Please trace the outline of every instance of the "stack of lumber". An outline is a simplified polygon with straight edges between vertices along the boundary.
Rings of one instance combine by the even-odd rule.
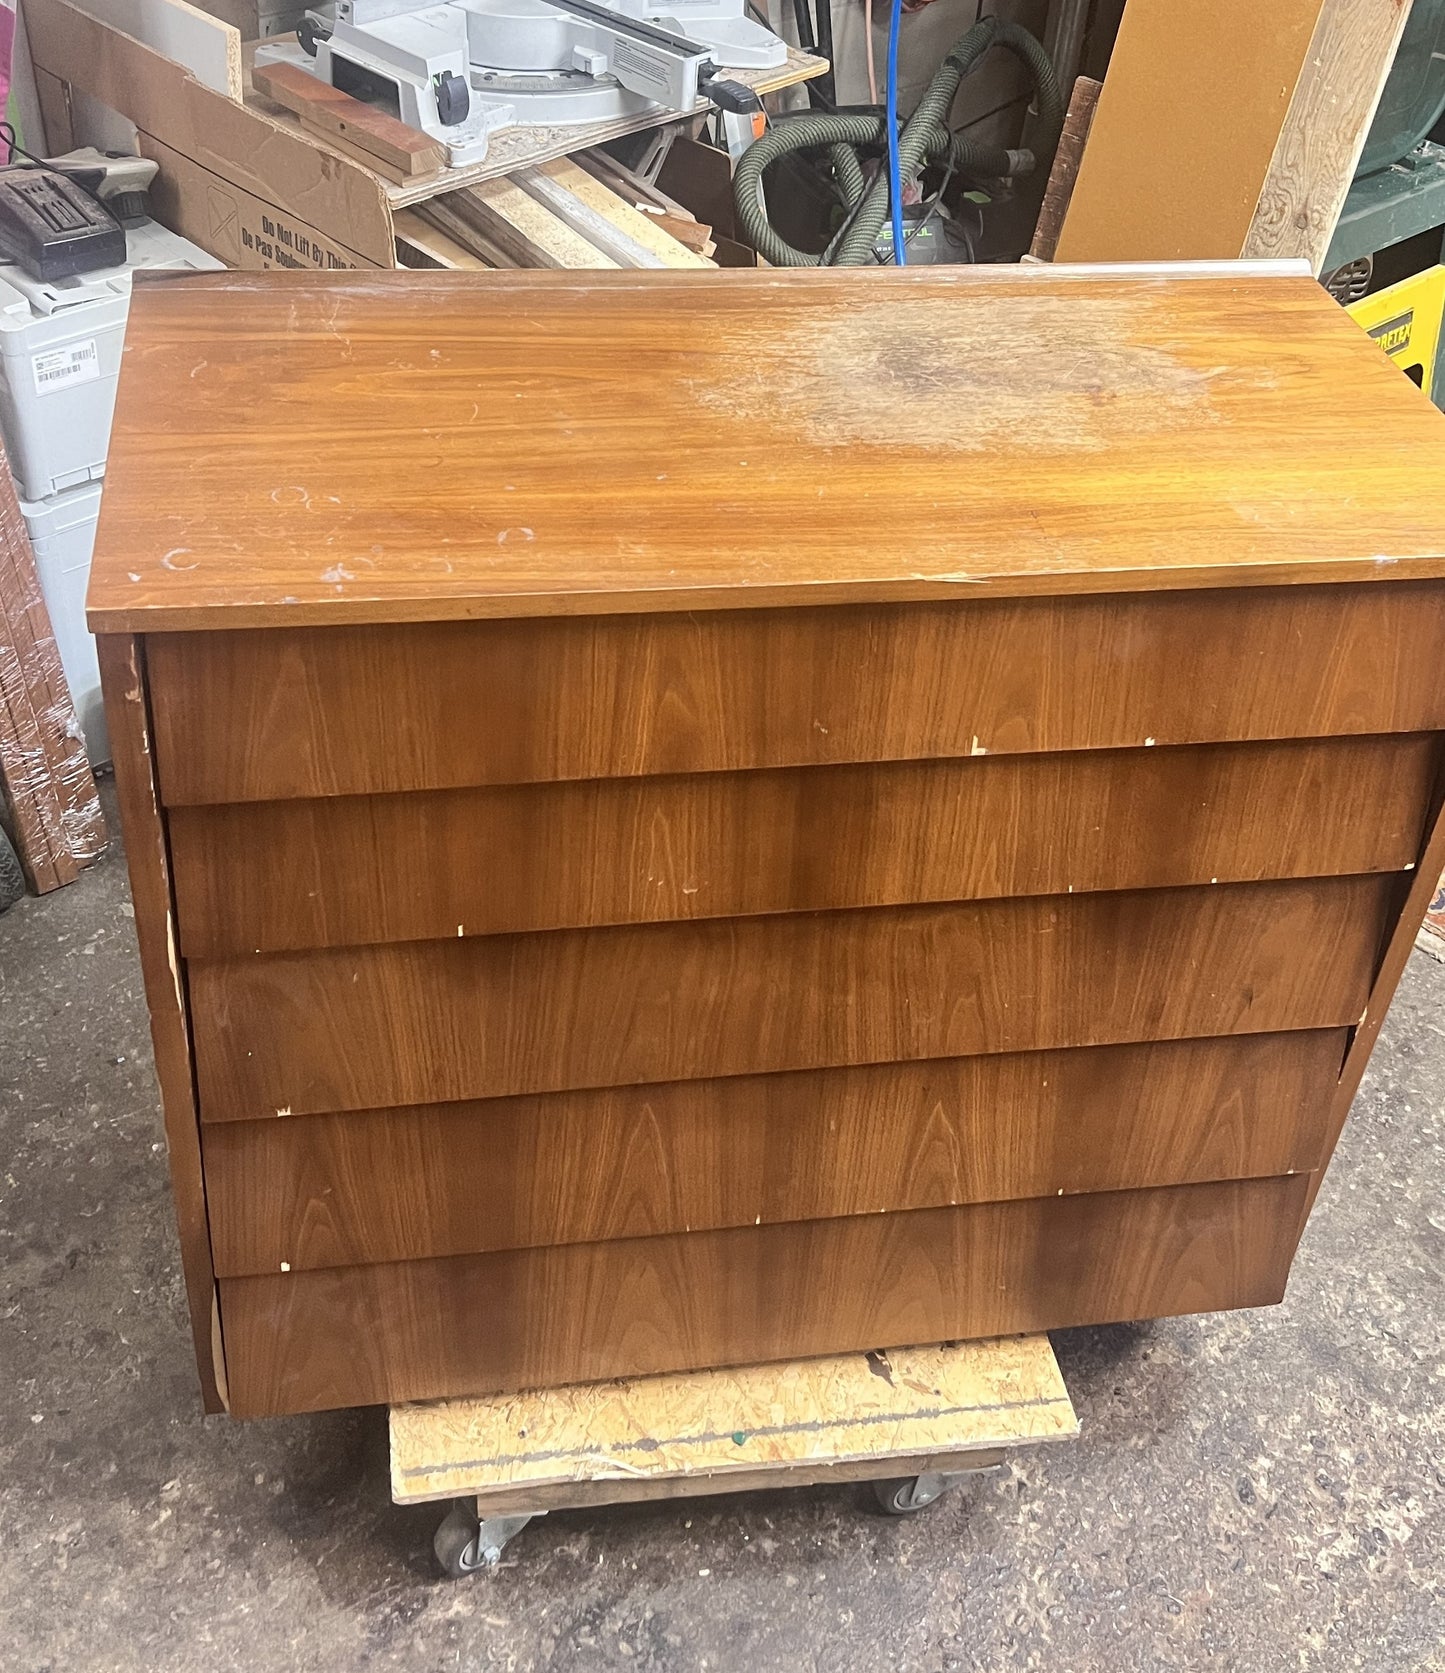
[[[551,269],[713,267],[711,230],[676,202],[600,151],[526,164],[508,174],[429,197],[393,213],[400,261],[410,267]],[[304,131],[396,184],[416,184],[445,168],[445,149],[431,137],[287,64],[256,64],[252,78],[259,91],[297,117]]]
[[[461,267],[582,269],[613,268],[713,268],[711,229],[634,175],[628,190],[620,166],[600,152],[523,167],[509,176],[481,182],[396,212],[393,220],[404,265]]]

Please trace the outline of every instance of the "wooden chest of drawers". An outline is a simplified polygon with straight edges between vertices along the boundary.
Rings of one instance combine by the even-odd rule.
[[[1239,270],[1127,278],[1058,270],[746,275],[218,275],[137,287],[92,589],[197,1345],[208,1402],[247,1416],[1274,1302],[1440,863],[1445,695],[1445,423],[1309,279]]]

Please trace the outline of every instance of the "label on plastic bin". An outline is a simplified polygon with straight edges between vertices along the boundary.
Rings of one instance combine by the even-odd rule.
[[[55,349],[43,351],[32,356],[32,370],[37,394],[44,395],[73,384],[94,380],[100,376],[97,340],[92,338]]]

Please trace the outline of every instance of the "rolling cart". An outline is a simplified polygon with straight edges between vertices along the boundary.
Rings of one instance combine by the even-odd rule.
[[[457,1577],[496,1565],[507,1546],[530,1522],[554,1510],[831,1482],[871,1482],[880,1507],[891,1515],[916,1512],[937,1501],[959,1477],[1001,1466],[1014,1448],[1073,1437],[1079,1424],[1047,1336],[1035,1335],[570,1386],[511,1395],[393,1406],[390,1413],[392,1495],[397,1504],[452,1501],[433,1541],[443,1571]]]

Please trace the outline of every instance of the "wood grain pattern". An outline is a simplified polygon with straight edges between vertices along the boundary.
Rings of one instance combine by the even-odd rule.
[[[993,1204],[425,1261],[229,1279],[220,1285],[235,1410],[243,1416],[500,1390],[980,1336],[1270,1303],[1282,1296],[1307,1176]]]
[[[1181,9],[1173,0],[1130,0],[1124,9],[1086,148],[1056,251],[1060,261],[1151,261],[1235,258],[1244,252],[1256,209],[1291,112],[1296,86],[1308,69],[1312,41],[1321,16],[1356,0],[1276,0],[1265,12],[1248,0],[1212,0],[1210,7]],[[1188,190],[1170,189],[1184,179]]]
[[[1258,257],[1296,257],[1306,259],[1317,274],[1322,268],[1410,13],[1412,0],[1329,0],[1322,8],[1240,255]]]
[[[1445,770],[1434,787],[1419,857],[1379,961],[1366,1009],[1352,1038],[1332,1104],[1328,1122],[1324,1158],[1317,1171],[1301,1217],[1307,1216],[1366,1070],[1367,1065],[1428,909],[1445,873]]]
[[[1312,1171],[1322,1162],[1322,1139],[1346,1041],[1344,1029],[823,1070],[208,1126],[204,1144],[214,1255],[221,1276],[270,1273],[963,1204]]]
[[[1046,262],[1053,261],[1102,87],[1103,82],[1081,75],[1074,83],[1029,250],[1029,257]]]
[[[570,159],[565,158],[519,170],[511,177],[531,195],[547,205],[601,249],[614,256],[620,266],[636,268],[711,268],[717,264],[681,244],[649,217],[643,214]]]
[[[205,1411],[224,1410],[225,1365],[213,1332],[215,1292],[193,1079],[187,998],[176,948],[165,834],[154,783],[142,650],[138,642],[124,637],[100,636],[97,649],[121,815],[144,985],[161,1099],[191,1331]]]
[[[1430,734],[1400,737],[1023,756],[640,779],[172,809],[168,824],[183,953],[203,956],[641,922],[1401,870],[1416,858],[1427,799],[1442,754]]]
[[[436,172],[446,165],[446,148],[424,133],[326,83],[292,64],[254,64],[251,77],[256,87],[274,101],[325,132],[344,138],[359,150],[394,166],[408,176]]]
[[[572,227],[549,206],[536,200],[508,177],[482,182],[439,198],[435,203],[453,213],[464,226],[475,226],[489,243],[495,244],[520,267],[543,269],[615,269],[621,264]]]
[[[743,272],[214,274],[139,288],[133,300],[90,597],[92,627],[135,630],[812,604],[1445,575],[1444,419],[1306,277],[1102,275],[1050,266],[957,268]]]
[[[1445,729],[1445,585],[1400,582],[1366,587],[1290,588],[1059,600],[672,615],[151,637],[148,641],[162,793],[168,805],[783,766]]]
[[[1396,877],[1384,876],[683,923],[188,961],[203,1120],[231,1120],[654,1081],[1089,1044],[1338,1026],[1360,1018]]]

